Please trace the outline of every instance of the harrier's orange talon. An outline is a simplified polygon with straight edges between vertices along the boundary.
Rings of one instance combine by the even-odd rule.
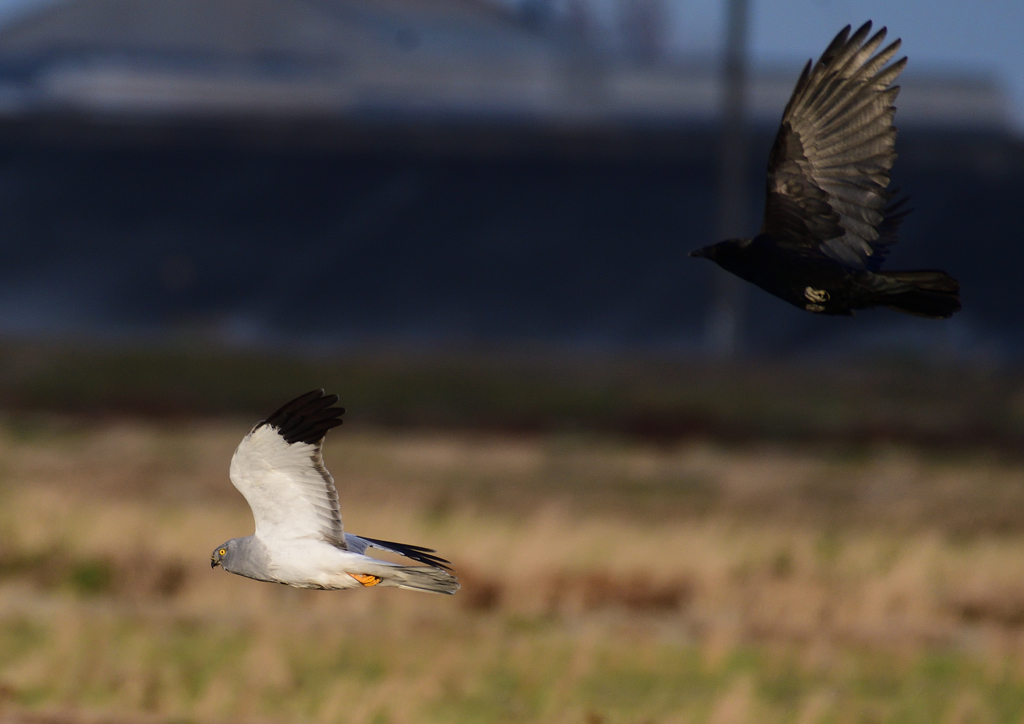
[[[380,583],[382,579],[376,576],[368,574],[357,574],[349,573],[349,575],[365,587],[371,587]]]

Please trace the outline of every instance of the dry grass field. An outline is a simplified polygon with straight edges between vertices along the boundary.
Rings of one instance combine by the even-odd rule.
[[[504,437],[344,428],[329,439],[325,457],[338,482],[346,525],[356,533],[432,546],[453,561],[465,587],[453,598],[393,590],[313,592],[254,582],[209,569],[209,552],[224,539],[252,532],[248,509],[227,480],[227,461],[247,422],[224,420],[200,423],[91,422],[44,417],[28,423],[0,424],[0,722],[349,722],[359,724],[529,722],[698,724],[985,723],[1024,721],[1024,463],[990,455],[921,453],[879,445],[858,450],[747,445],[731,448],[700,442],[658,445],[589,436]]]

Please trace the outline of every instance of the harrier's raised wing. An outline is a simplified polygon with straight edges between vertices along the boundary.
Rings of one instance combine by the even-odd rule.
[[[769,158],[766,207],[762,232],[771,235],[779,244],[821,253],[853,269],[877,269],[895,236],[878,232],[888,214],[890,171],[895,161],[894,102],[900,87],[891,85],[906,65],[905,57],[889,65],[901,42],[897,40],[876,53],[887,33],[884,27],[868,40],[871,24],[869,20],[850,37],[850,25],[838,34],[814,66],[808,61],[787,106]]]
[[[327,430],[342,424],[343,408],[331,407],[339,400],[336,395],[325,395],[323,390],[316,390],[291,401],[255,427],[241,442],[233,455],[230,467],[230,480],[245,498],[253,512],[257,535],[264,540],[322,539],[339,548],[347,548],[334,480],[323,464],[322,442]]]

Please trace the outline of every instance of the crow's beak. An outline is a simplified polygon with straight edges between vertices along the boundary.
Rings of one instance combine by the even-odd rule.
[[[704,258],[710,258],[710,253],[711,247],[704,247],[691,251],[688,255],[689,257]]]

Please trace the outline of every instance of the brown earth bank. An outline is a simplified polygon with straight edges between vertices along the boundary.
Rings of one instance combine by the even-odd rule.
[[[432,352],[382,347],[302,354],[216,347],[185,336],[180,344],[117,347],[8,341],[0,344],[0,408],[22,423],[34,413],[75,415],[96,419],[199,419],[213,415],[259,419],[300,393],[322,387],[339,394],[351,424],[396,430],[429,429],[532,437],[568,433],[607,435],[662,444],[707,439],[738,445],[762,441],[802,445],[836,444],[857,450],[880,443],[935,451],[970,451],[982,449],[1017,458],[1024,449],[1024,377],[1019,369],[965,364],[940,355],[866,358],[859,363],[825,358],[790,360],[701,361],[662,354],[624,356],[545,349],[456,349]]]

